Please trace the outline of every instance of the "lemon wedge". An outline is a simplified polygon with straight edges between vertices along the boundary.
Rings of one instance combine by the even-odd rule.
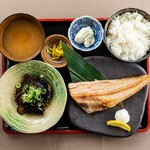
[[[125,130],[129,132],[131,131],[131,127],[126,123],[122,121],[116,120],[109,120],[108,122],[107,120],[107,125],[118,127]]]

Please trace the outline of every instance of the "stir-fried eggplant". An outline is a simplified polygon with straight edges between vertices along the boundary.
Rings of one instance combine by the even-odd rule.
[[[26,74],[23,79],[22,83],[18,83],[16,86],[15,96],[16,102],[18,106],[17,110],[19,114],[23,115],[24,114],[43,114],[46,106],[49,104],[51,97],[52,93],[52,89],[51,87],[46,80],[45,78],[44,80],[43,76],[41,77],[37,77],[27,74]]]

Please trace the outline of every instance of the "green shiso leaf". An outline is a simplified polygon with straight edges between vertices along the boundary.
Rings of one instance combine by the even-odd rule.
[[[70,48],[64,43],[62,41],[62,46],[64,53],[64,54],[68,67],[72,82],[89,81],[98,80],[102,80],[106,79],[106,77],[96,69],[81,56],[76,52]]]

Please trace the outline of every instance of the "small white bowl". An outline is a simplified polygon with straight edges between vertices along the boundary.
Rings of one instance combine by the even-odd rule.
[[[103,36],[103,29],[101,23],[96,19],[90,16],[82,16],[78,18],[74,19],[70,26],[68,30],[68,37],[70,41],[73,46],[74,47],[79,50],[87,52],[95,49],[100,46],[101,42],[102,44]],[[88,27],[86,26],[90,26],[92,29],[94,33],[94,36],[95,40],[94,44],[87,48],[88,47],[86,47],[82,44],[80,44],[74,41],[76,35],[79,31],[81,29],[84,27]]]

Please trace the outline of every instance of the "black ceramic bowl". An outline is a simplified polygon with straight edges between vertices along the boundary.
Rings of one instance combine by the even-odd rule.
[[[114,18],[117,16],[119,16],[127,12],[132,12],[130,13],[136,12],[140,14],[147,20],[150,22],[150,15],[144,11],[136,8],[125,8],[127,9],[123,9],[113,14],[107,21],[104,28],[104,38],[103,40],[108,50],[113,57],[122,61],[127,62],[139,62],[144,60],[150,56],[150,48],[149,46],[149,51],[147,51],[146,56],[145,54],[142,58],[134,60],[125,60],[118,57],[114,54],[109,46],[106,41],[107,35],[108,37],[108,32],[109,26]]]

